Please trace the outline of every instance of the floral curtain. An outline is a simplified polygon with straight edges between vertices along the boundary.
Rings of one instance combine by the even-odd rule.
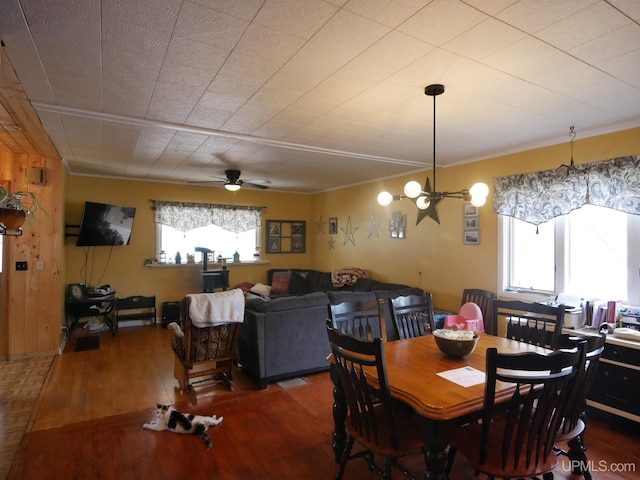
[[[236,233],[248,231],[261,225],[262,207],[241,206],[161,201],[154,200],[155,222],[169,226],[183,232],[213,224],[223,229]]]
[[[628,213],[640,215],[640,155],[636,155],[580,165],[561,166],[558,169],[494,178],[495,193],[494,211],[499,214],[513,217],[537,225],[581,207],[586,204],[602,206]]]

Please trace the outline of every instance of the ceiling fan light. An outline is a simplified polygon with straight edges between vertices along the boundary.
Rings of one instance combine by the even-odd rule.
[[[389,206],[393,199],[393,197],[389,192],[383,191],[378,194],[377,199],[378,204],[382,206]]]
[[[404,192],[407,197],[412,198],[416,198],[421,194],[422,190],[422,188],[420,184],[416,181],[410,181],[405,184],[404,188]]]
[[[241,187],[242,186],[236,183],[227,183],[224,185],[225,189],[226,189],[233,192],[238,191]]]
[[[429,197],[425,196],[419,196],[416,201],[416,205],[419,209],[424,210],[425,210],[430,207],[430,202]]]

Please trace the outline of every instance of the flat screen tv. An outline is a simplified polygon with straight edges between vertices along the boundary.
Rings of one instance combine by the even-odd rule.
[[[85,202],[84,210],[77,241],[75,246],[122,246],[129,245],[132,231],[134,218],[136,209],[133,207],[128,207],[106,204],[91,202]]]

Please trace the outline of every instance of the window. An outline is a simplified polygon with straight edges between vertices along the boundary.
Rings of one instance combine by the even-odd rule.
[[[567,214],[537,226],[509,217],[500,216],[500,237],[501,267],[499,271],[500,294],[515,297],[521,296],[528,299],[552,296],[562,292],[578,295],[586,299],[620,300],[633,305],[640,304],[639,242],[635,241],[640,233],[640,216],[628,214],[604,207],[586,205]]]
[[[255,228],[238,234],[228,231],[214,225],[211,225],[190,230],[184,233],[166,225],[157,224],[157,230],[159,251],[165,250],[168,259],[174,259],[178,251],[184,264],[187,259],[187,254],[196,254],[195,261],[201,261],[200,254],[195,251],[195,247],[204,247],[213,250],[216,257],[220,254],[225,258],[230,259],[237,250],[241,261],[252,261],[256,248],[260,246],[259,239],[260,239],[259,228]]]
[[[201,260],[201,254],[195,251],[196,247],[203,247],[214,251],[215,256],[221,255],[229,260],[237,251],[241,261],[252,261],[257,250],[260,246],[262,215],[262,207],[254,207],[155,201],[156,241],[158,252],[164,251],[170,264],[179,252],[183,263],[187,263],[187,255],[194,254],[196,262]]]

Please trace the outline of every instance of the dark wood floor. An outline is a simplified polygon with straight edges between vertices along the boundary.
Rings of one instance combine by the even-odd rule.
[[[332,386],[326,372],[306,377],[308,384],[285,390],[274,384],[262,391],[240,371],[236,374],[236,391],[228,392],[221,386],[213,395],[194,402],[177,390],[177,383],[173,377],[173,355],[168,346],[168,332],[160,327],[135,327],[121,330],[117,337],[102,332],[100,350],[67,353],[56,357],[35,412],[14,459],[8,478],[24,480],[37,479],[205,479],[332,479],[336,469],[331,448],[332,418]],[[618,480],[640,478],[640,427],[614,417],[592,414],[588,433],[589,457],[596,469],[593,479]],[[152,419],[155,402],[174,403],[181,410],[201,414],[225,416],[222,424],[208,430],[215,446],[208,452],[202,440],[196,437],[142,429],[142,424]],[[376,478],[359,459],[347,465],[345,480]],[[460,455],[455,463],[451,479],[475,478]],[[424,466],[422,458],[418,456],[405,462],[411,471],[421,479]],[[556,472],[556,479],[574,479],[562,461]]]

